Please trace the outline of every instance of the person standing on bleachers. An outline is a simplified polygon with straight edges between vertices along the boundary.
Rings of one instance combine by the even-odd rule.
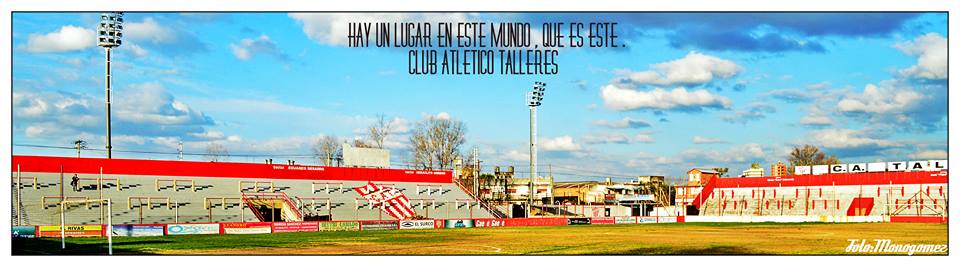
[[[73,174],[75,175],[71,178],[71,183],[70,183],[72,187],[75,192],[79,192],[80,190],[80,188],[78,186],[79,178],[77,174]]]

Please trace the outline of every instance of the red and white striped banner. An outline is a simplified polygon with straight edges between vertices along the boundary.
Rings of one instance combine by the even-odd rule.
[[[381,209],[385,211],[390,215],[400,220],[404,220],[416,216],[415,210],[412,208],[408,198],[404,194],[394,187],[384,188],[383,186],[377,185],[369,181],[367,185],[355,188],[356,191],[372,205],[378,205]]]

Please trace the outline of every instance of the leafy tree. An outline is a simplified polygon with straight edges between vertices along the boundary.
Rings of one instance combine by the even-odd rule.
[[[791,150],[789,160],[791,167],[787,170],[792,172],[794,166],[828,165],[841,163],[835,155],[827,155],[815,146],[807,144],[802,146],[796,146]]]

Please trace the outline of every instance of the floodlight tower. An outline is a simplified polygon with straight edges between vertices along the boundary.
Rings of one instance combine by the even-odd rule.
[[[105,74],[105,84],[106,122],[106,144],[107,158],[112,158],[111,113],[111,85],[112,81],[111,70],[111,49],[121,45],[123,14],[122,12],[112,12],[108,13],[102,13],[100,23],[98,27],[98,46],[105,48],[105,61],[106,65]]]
[[[536,117],[537,107],[541,105],[545,89],[546,84],[542,82],[535,82],[532,90],[527,95],[528,105],[530,112],[530,142],[529,146],[530,150],[530,177],[527,210],[527,217],[530,218],[534,197],[536,193],[535,182],[534,182],[537,176],[537,152],[536,148],[537,140],[537,130]]]

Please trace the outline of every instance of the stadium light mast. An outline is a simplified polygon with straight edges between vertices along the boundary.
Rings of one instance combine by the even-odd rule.
[[[107,13],[101,13],[101,19],[98,28],[98,46],[105,48],[105,94],[106,116],[106,143],[107,159],[112,158],[112,149],[111,106],[111,85],[112,81],[111,70],[111,49],[121,45],[123,14],[122,12],[111,12]]]
[[[541,105],[545,89],[546,84],[538,81],[534,83],[532,90],[527,95],[528,105],[530,112],[530,141],[529,145],[530,151],[530,177],[528,198],[527,213],[528,219],[532,214],[532,208],[535,192],[536,194],[535,182],[534,182],[537,176],[537,152],[536,148],[537,140],[537,130],[536,117],[537,107]]]

